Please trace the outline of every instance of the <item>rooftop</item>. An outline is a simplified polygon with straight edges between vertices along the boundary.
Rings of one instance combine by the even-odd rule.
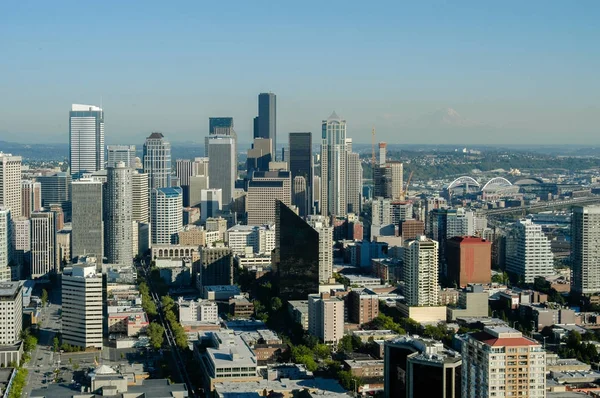
[[[1,282],[0,285],[0,297],[3,298],[15,298],[20,288],[20,282],[16,281],[17,282]]]

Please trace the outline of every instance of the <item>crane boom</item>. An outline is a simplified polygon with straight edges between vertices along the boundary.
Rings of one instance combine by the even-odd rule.
[[[406,194],[408,193],[408,189],[413,175],[414,170],[413,172],[412,170],[407,181],[404,189],[402,189],[401,194],[400,196],[401,200],[405,200]]]

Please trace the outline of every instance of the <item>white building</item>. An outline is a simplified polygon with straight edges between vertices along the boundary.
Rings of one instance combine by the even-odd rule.
[[[22,328],[23,300],[23,290],[20,282],[0,282],[0,312],[2,315],[0,318],[0,346],[12,345],[19,341]]]
[[[462,344],[462,397],[467,398],[520,396],[527,397],[546,397],[546,353],[538,342],[525,337],[517,330],[507,327],[485,327],[483,331],[461,336]]]
[[[105,222],[106,228],[105,243],[106,241],[106,255],[108,262],[114,264],[129,265],[131,264],[133,249],[133,239],[132,198],[132,181],[133,169],[122,162],[118,162],[114,167],[110,165],[107,169],[108,173],[108,180],[106,186]]]
[[[509,233],[506,240],[506,270],[523,278],[525,283],[533,283],[536,276],[547,276],[554,273],[553,259],[553,255],[551,251],[551,244],[549,240],[542,231],[542,227],[533,223],[531,219],[522,219],[517,222]]]
[[[253,226],[247,225],[237,225],[227,230],[226,235],[226,240],[235,255],[243,255],[250,251],[251,253],[270,254],[275,247],[275,225],[269,225]]]
[[[11,281],[11,270],[9,266],[13,260],[14,250],[14,241],[12,228],[11,209],[1,206],[0,207],[0,282],[5,281]]]
[[[251,179],[248,184],[248,189],[246,197],[246,207],[248,215],[247,220],[247,225],[256,225],[271,224],[275,223],[275,211],[276,201],[279,200],[288,206],[291,206],[291,172],[279,170],[280,171],[255,171]]]
[[[31,252],[30,262],[31,270],[31,277],[36,278],[44,276],[51,272],[55,272],[57,267],[56,242],[56,234],[55,213],[51,212],[32,212],[30,223],[31,230],[30,234]]]
[[[0,206],[11,209],[11,214],[13,218],[21,217],[22,207],[21,176],[21,170],[22,158],[19,156],[13,156],[10,154],[0,152]]]
[[[573,275],[572,280],[572,289],[577,292],[583,294],[592,294],[600,292],[600,251],[597,249],[600,242],[600,206],[587,206],[585,207],[575,207],[573,211],[571,224],[572,232],[571,250]]]
[[[132,175],[132,219],[141,223],[149,223],[149,183],[148,174],[134,171]]]
[[[149,181],[148,183],[149,189],[167,188],[171,186],[171,144],[165,139],[163,134],[158,132],[153,132],[147,137],[143,147],[143,157],[144,173],[148,174]]]
[[[421,235],[414,240],[407,241],[404,247],[404,267],[405,297],[408,306],[438,306],[439,303],[438,298],[439,287],[438,280],[439,269],[438,254],[438,242],[427,238]]]
[[[346,121],[341,119],[334,111],[331,116],[326,120],[322,121],[321,167],[321,214],[328,215],[344,216],[347,212],[347,172],[346,165],[347,161],[346,146]]]
[[[71,176],[81,176],[83,172],[92,173],[104,169],[105,162],[104,161],[105,148],[104,143],[104,115],[103,111],[100,107],[89,105],[73,104],[69,116],[69,130],[70,154],[69,161]]]
[[[202,189],[200,197],[201,216],[201,220],[206,220],[209,218],[217,216],[218,212],[222,210],[223,206],[223,193],[222,189],[216,189]]]
[[[344,334],[344,301],[336,297],[330,297],[330,293],[323,293],[319,294],[312,294],[308,295],[308,310],[309,316],[308,325],[310,334],[317,337],[326,344],[331,345],[335,348]]]
[[[135,169],[136,167],[136,149],[135,145],[107,145],[107,162],[106,167],[115,167],[117,163],[122,162],[128,167]]]
[[[151,240],[152,244],[167,244],[176,243],[177,235],[183,228],[182,199],[182,189],[177,187],[152,189],[151,194]]]
[[[333,276],[333,227],[328,226],[328,221],[327,217],[314,215],[308,218],[307,223],[319,233],[319,282],[326,285]]]
[[[216,324],[219,320],[217,303],[213,301],[200,299],[196,300],[184,300],[183,297],[179,297],[178,301],[179,315],[179,320],[182,324],[199,322]]]
[[[84,348],[92,347],[97,348],[102,348],[103,340],[103,287],[102,276],[96,273],[96,263],[80,263],[72,266],[71,270],[65,269],[62,278],[62,328],[63,342],[76,346]]]

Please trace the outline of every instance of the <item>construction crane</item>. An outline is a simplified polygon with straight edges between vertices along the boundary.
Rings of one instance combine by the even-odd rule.
[[[401,200],[405,200],[406,194],[408,193],[408,189],[413,175],[414,170],[413,172],[412,170],[407,181],[404,188],[401,188],[400,197]]]
[[[375,147],[375,129],[373,126],[372,133],[372,157],[371,161],[373,170],[374,170],[376,164]]]

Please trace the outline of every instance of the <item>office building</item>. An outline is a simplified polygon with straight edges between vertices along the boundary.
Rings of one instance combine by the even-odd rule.
[[[327,217],[316,215],[312,215],[308,217],[307,222],[318,234],[319,244],[319,284],[328,284],[333,276],[333,227],[329,226]]]
[[[10,154],[0,152],[0,205],[11,210],[12,217],[15,218],[21,216],[22,210],[21,183],[21,172],[22,158],[19,156],[13,156]]]
[[[255,138],[250,148],[248,149],[247,154],[246,169],[248,178],[251,178],[254,171],[269,171],[269,164],[273,161],[272,140],[268,138]]]
[[[148,174],[140,172],[134,170],[131,176],[132,190],[132,220],[142,223],[149,223],[149,183]]]
[[[346,166],[347,162],[346,145],[346,121],[341,119],[334,111],[330,117],[322,122],[321,166],[321,214],[325,215],[344,216],[347,212],[347,170]]]
[[[470,284],[489,284],[491,281],[491,242],[481,238],[480,237],[456,237],[450,238],[447,242],[446,252],[447,272],[450,285],[454,285],[458,287],[464,287]]]
[[[71,253],[71,241],[72,231],[70,230],[64,229],[56,232],[56,251],[58,259],[57,266],[62,266],[70,263],[72,258]]]
[[[101,259],[104,257],[104,224],[103,183],[91,179],[82,179],[77,181],[73,181],[71,185],[72,195],[72,238],[71,257],[69,259],[81,256],[91,256]]]
[[[248,184],[248,190],[246,198],[247,214],[248,212],[247,225],[254,225],[273,224],[275,221],[275,211],[276,201],[282,201],[286,206],[291,206],[291,175],[289,171],[269,171],[265,172],[254,172],[252,178]]]
[[[379,298],[377,294],[372,291],[362,288],[353,288],[349,294],[347,302],[348,304],[349,321],[361,325],[370,322],[378,316],[379,312]]]
[[[347,212],[360,214],[362,207],[362,188],[363,184],[362,176],[363,172],[359,154],[348,151],[347,154]]]
[[[588,206],[582,207],[578,206],[573,209],[571,225],[571,252],[573,276],[572,277],[572,290],[581,294],[594,294],[600,291],[600,251],[597,249],[600,242],[600,206]]]
[[[234,129],[234,122],[232,117],[209,117],[209,135],[205,139],[205,151],[204,156],[209,158],[208,149],[208,143],[209,137],[215,135],[224,136],[228,136],[234,139],[236,143],[235,151],[237,156],[237,135]],[[236,158],[236,165],[237,163],[237,157]]]
[[[462,341],[462,397],[467,398],[519,396],[526,397],[546,397],[546,354],[539,342],[523,336],[521,332],[506,326],[487,326],[480,332],[470,333],[459,337]]]
[[[12,262],[14,259],[14,247],[13,226],[10,208],[6,207],[0,206],[0,282],[9,281],[11,280],[11,266],[13,266]]]
[[[273,272],[279,292],[278,296],[283,300],[305,300],[308,294],[318,293],[320,272],[319,265],[320,246],[319,233],[299,216],[290,208],[279,200],[276,204],[276,246],[273,256]]]
[[[62,278],[62,342],[68,344],[86,349],[91,348],[101,349],[103,341],[103,281],[102,276],[96,273],[96,263],[78,263],[64,270]]]
[[[254,132],[254,138],[267,138],[272,140],[273,156],[273,160],[276,160],[277,147],[276,130],[276,95],[272,93],[261,93],[258,97],[258,113],[257,128]]]
[[[107,162],[106,167],[116,167],[116,163],[122,162],[128,167],[135,169],[136,167],[136,149],[135,145],[107,145]]]
[[[56,240],[55,213],[51,212],[34,212],[31,214],[30,225],[31,228],[30,237],[31,248],[30,253],[30,274],[32,278],[37,278],[45,276],[49,273],[57,272]]]
[[[325,344],[330,345],[336,348],[338,343],[344,335],[344,300],[338,297],[331,297],[329,293],[321,293],[319,294],[312,294],[308,295],[308,311],[309,317],[308,321],[309,333],[317,338]]]
[[[40,211],[42,207],[41,190],[41,183],[30,180],[21,180],[21,201],[22,205],[21,210],[21,215],[28,218],[31,216],[31,212]]]
[[[542,226],[533,223],[532,219],[520,219],[509,232],[506,239],[506,270],[522,278],[525,283],[533,283],[536,276],[547,276],[554,273],[553,253],[551,251],[551,244],[549,239],[545,235],[542,230]]]
[[[377,165],[381,166],[385,165],[387,160],[387,143],[381,141],[378,145],[379,150],[378,153],[378,160]]]
[[[84,173],[90,173],[104,169],[104,165],[105,161],[104,156],[104,112],[100,107],[89,105],[73,104],[69,116],[69,141],[70,145],[69,156],[69,160],[71,176],[78,178]]]
[[[64,172],[59,172],[48,175],[40,176],[36,176],[36,181],[40,183],[41,187],[42,204],[45,209],[49,209],[51,204],[59,204],[61,207],[65,216],[66,221],[71,221],[71,175]]]
[[[425,226],[423,221],[411,219],[406,219],[408,220],[401,221],[399,225],[399,234],[402,238],[404,240],[416,239],[417,235],[424,235],[425,231]]]
[[[235,181],[237,178],[237,167],[235,147],[235,139],[227,136],[210,136],[208,140],[208,152],[210,164],[209,171],[209,185],[211,189],[222,189],[222,198],[224,206],[228,206],[232,199],[235,186]]]
[[[443,274],[446,274],[446,244],[449,239],[456,236],[475,236],[475,219],[474,212],[463,208],[454,209],[444,208],[436,208],[429,212],[427,230],[427,235],[439,243],[439,257],[444,266],[442,269]]]
[[[384,398],[404,397],[417,398],[424,397],[461,398],[461,375],[465,368],[463,360],[458,352],[445,348],[442,342],[416,336],[402,336],[395,339],[386,341],[384,345]]]
[[[23,325],[22,315],[23,313],[23,288],[20,282],[4,281],[0,283],[0,313],[2,313],[2,317],[0,317],[0,346],[11,346],[21,340],[21,333]]]
[[[302,217],[306,217],[309,212],[309,203],[308,196],[309,198],[309,193],[307,189],[306,180],[303,176],[296,176],[293,180],[292,198],[292,202],[298,209],[298,214]]]
[[[28,256],[31,249],[31,226],[30,219],[21,216],[21,217],[12,220],[13,231],[12,232],[14,241],[13,245],[14,261],[17,268],[15,270],[19,277],[19,279],[24,279],[27,273],[25,269],[26,260],[28,262]]]
[[[112,264],[130,265],[132,260],[133,234],[133,220],[132,216],[133,204],[133,186],[132,181],[133,169],[129,167],[123,162],[118,162],[115,167],[108,167],[108,180],[106,186],[106,193],[105,220],[106,224],[105,233],[105,250],[107,261]],[[181,206],[179,210],[181,213]]]
[[[393,200],[404,200],[403,183],[403,164],[400,162],[394,161],[390,161],[380,165],[376,165],[373,171],[374,175],[374,197],[381,197]]]
[[[180,296],[178,300],[179,320],[183,325],[188,324],[192,324],[199,322],[217,324],[219,320],[217,303],[215,301],[198,299],[196,300],[185,300]]]
[[[193,161],[189,159],[176,159],[176,175],[179,180],[179,186],[189,186],[190,182],[190,178],[193,174]]]
[[[229,285],[233,284],[233,254],[231,248],[221,247],[204,247],[200,249],[200,264],[197,277],[197,286],[201,291],[205,286],[222,285]]]
[[[202,189],[200,198],[201,218],[202,221],[206,220],[212,217],[216,217],[223,207],[222,189]]]
[[[164,188],[152,189],[151,194],[151,241],[152,245],[159,244],[169,244],[176,243],[177,235],[183,228],[182,213],[182,192],[181,188],[175,187],[170,188]]]
[[[154,132],[147,137],[143,147],[143,159],[144,173],[148,174],[150,190],[154,189],[171,187],[171,146],[162,133]]]
[[[438,279],[439,268],[438,259],[438,242],[427,238],[421,235],[414,240],[406,242],[404,248],[404,276],[405,288],[404,295],[408,306],[438,306],[438,299],[439,286]]]
[[[308,214],[312,214],[313,200],[312,189],[313,191],[313,179],[312,138],[312,133],[308,132],[294,132],[289,134],[289,168],[293,180],[295,181],[297,177],[302,177],[305,182],[305,195],[294,196],[293,200],[293,204],[299,208],[299,214],[304,217]]]

